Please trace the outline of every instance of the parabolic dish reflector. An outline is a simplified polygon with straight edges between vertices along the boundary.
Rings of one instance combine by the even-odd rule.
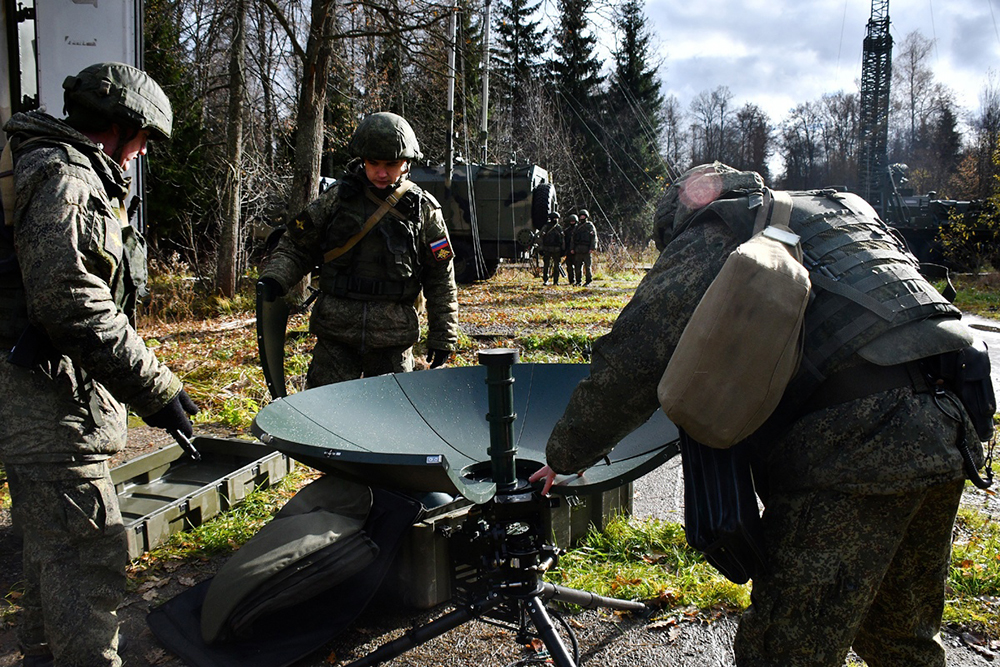
[[[263,441],[296,460],[320,470],[355,479],[371,485],[413,491],[437,491],[461,495],[476,503],[487,502],[495,492],[491,468],[486,369],[483,365],[377,376],[315,388],[276,400],[257,413],[251,431]],[[518,478],[525,478],[544,464],[546,442],[578,382],[589,374],[588,364],[513,364],[514,430]],[[613,488],[647,473],[679,452],[678,430],[659,409],[649,420],[618,443],[609,456],[586,471],[584,475],[552,489],[557,494],[595,493]]]

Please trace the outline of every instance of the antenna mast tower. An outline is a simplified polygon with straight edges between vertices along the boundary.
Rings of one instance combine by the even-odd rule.
[[[864,41],[861,86],[861,116],[860,131],[859,184],[862,196],[871,203],[881,199],[883,181],[887,176],[887,160],[889,97],[890,93],[892,38],[889,32],[890,21],[888,10],[889,0],[872,0],[871,16],[867,25],[867,34]],[[883,206],[887,202],[879,201]]]

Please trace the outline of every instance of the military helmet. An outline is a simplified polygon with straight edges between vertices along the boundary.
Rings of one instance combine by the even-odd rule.
[[[148,131],[153,138],[169,138],[171,134],[173,114],[170,102],[163,90],[151,77],[141,70],[123,63],[109,62],[95,64],[85,68],[75,76],[69,76],[63,81],[65,110],[72,115],[75,106],[87,113],[102,116],[113,122],[135,126]]]
[[[575,224],[579,221],[579,217],[575,214],[572,214],[568,216],[568,220],[570,224]]]
[[[589,213],[586,209],[582,209],[579,213],[579,217],[582,218],[590,218]]]
[[[405,119],[396,114],[388,112],[378,112],[367,116],[360,122],[348,144],[348,152],[355,157],[379,160],[417,160],[423,156],[413,129]]]
[[[557,221],[560,219],[560,215],[557,211],[553,211],[548,214],[548,219],[551,221]]]

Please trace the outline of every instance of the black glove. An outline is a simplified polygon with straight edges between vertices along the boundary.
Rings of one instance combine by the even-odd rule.
[[[189,416],[197,414],[199,410],[184,390],[182,389],[178,395],[157,412],[143,418],[148,425],[157,428],[161,428],[168,431],[178,431],[189,438],[193,437],[193,428]]]
[[[450,358],[452,353],[448,350],[429,348],[428,350],[426,359],[432,369],[440,366],[446,363]]]
[[[272,302],[285,295],[285,291],[275,278],[265,277],[258,280],[256,284],[256,292],[266,302]]]

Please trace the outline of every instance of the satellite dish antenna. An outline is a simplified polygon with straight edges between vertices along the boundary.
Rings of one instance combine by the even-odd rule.
[[[497,414],[489,401],[486,383],[488,366],[484,365],[379,376],[318,387],[276,400],[264,408],[254,419],[251,431],[265,443],[311,467],[376,486],[419,492],[437,491],[462,496],[477,504],[491,500],[497,489],[490,452],[491,435],[488,414]],[[586,364],[509,364],[509,359],[492,350],[479,353],[481,361],[497,358],[512,368],[511,440],[517,451],[514,476],[524,478],[545,464],[545,444],[558,418],[563,414],[573,389],[590,371]],[[620,486],[656,468],[679,452],[679,431],[659,409],[646,423],[619,442],[609,455],[578,478],[552,488],[556,494],[597,493]]]
[[[538,636],[543,641],[556,667],[577,667],[578,647],[569,625],[572,650],[561,639],[544,604],[552,599],[591,608],[603,607],[642,613],[649,611],[643,602],[609,598],[544,582],[541,576],[558,562],[559,550],[548,543],[543,515],[550,502],[525,480],[543,464],[546,439],[588,367],[581,365],[518,364],[517,350],[498,349],[479,352],[480,366],[381,376],[324,386],[274,401],[257,415],[252,428],[262,441],[311,466],[372,484],[407,490],[458,493],[475,503],[464,523],[452,534],[450,550],[466,577],[455,580],[454,610],[389,642],[347,666],[366,667],[380,664],[471,620],[485,615],[498,620],[518,619],[518,637]],[[595,492],[622,485],[662,463],[679,451],[678,431],[660,410],[642,427],[620,441],[607,458],[567,484],[552,488],[559,493]],[[527,633],[528,618],[538,634]]]

